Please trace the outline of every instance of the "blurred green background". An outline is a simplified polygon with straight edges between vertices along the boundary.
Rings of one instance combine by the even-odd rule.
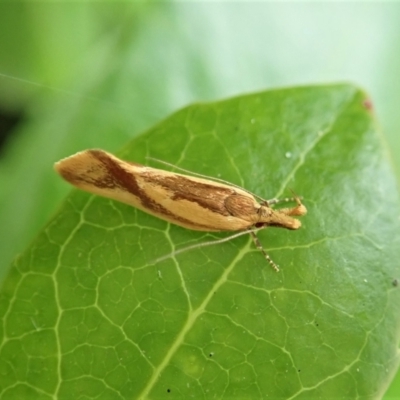
[[[0,9],[0,135],[10,134],[0,142],[0,278],[4,276],[12,259],[25,248],[55,210],[69,189],[52,171],[53,162],[76,151],[97,146],[114,152],[131,138],[177,109],[192,102],[211,101],[239,94],[279,87],[334,82],[354,82],[368,92],[388,146],[397,176],[400,170],[400,4],[387,2],[334,3],[304,2],[245,2],[148,3],[144,2],[104,3],[16,3],[2,2]],[[400,398],[400,382],[398,378],[384,398]]]

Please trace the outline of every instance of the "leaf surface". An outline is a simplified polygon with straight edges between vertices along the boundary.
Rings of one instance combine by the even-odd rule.
[[[339,397],[374,399],[382,395],[398,365],[399,316],[398,261],[400,254],[399,201],[392,171],[365,94],[349,84],[268,91],[207,104],[198,104],[182,109],[132,141],[118,155],[122,158],[145,164],[153,163],[147,157],[157,158],[195,172],[226,179],[267,199],[290,196],[290,189],[303,196],[309,213],[302,219],[303,227],[297,231],[269,228],[258,234],[261,243],[281,269],[278,274],[273,271],[247,235],[219,245],[195,249],[157,261],[179,249],[229,235],[225,233],[207,234],[186,230],[119,203],[74,190],[34,243],[14,263],[1,291],[2,342],[0,350],[1,398],[89,398],[112,399],[147,398],[266,398],[301,399]]]

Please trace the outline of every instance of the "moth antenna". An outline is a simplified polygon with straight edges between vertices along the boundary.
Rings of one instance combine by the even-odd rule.
[[[168,162],[158,159],[151,157],[146,157],[146,159],[158,162],[159,163],[163,164],[176,169],[179,171],[195,176],[222,183],[226,184],[227,185],[235,187],[246,192],[250,194],[256,198],[262,202],[260,203],[265,203],[269,204],[269,200],[265,200],[265,199],[250,191],[240,186],[228,181],[218,178],[212,177],[191,171],[177,166]]]
[[[265,229],[265,227],[261,227],[250,231],[248,230],[242,231],[224,238],[210,241],[196,244],[188,246],[184,248],[176,250],[164,256],[158,258],[150,262],[150,264],[155,264],[157,263],[173,257],[177,255],[185,252],[191,250],[203,247],[219,244],[229,241],[238,237]]]
[[[261,251],[261,252],[264,256],[273,269],[277,272],[279,272],[279,267],[271,258],[265,251],[257,237],[255,232],[257,231],[250,228],[249,227],[249,232],[257,249]]]

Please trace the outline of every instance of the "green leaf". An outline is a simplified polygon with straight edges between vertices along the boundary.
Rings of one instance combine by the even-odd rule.
[[[177,112],[128,144],[119,155],[125,159],[150,164],[146,157],[158,158],[192,171],[228,180],[266,198],[291,196],[289,188],[302,195],[309,212],[300,230],[266,229],[258,234],[261,243],[282,270],[274,272],[247,235],[222,244],[195,249],[155,262],[159,258],[190,245],[229,236],[225,233],[206,234],[177,227],[127,206],[75,190],[37,239],[14,263],[1,291],[2,342],[0,350],[1,398],[88,398],[113,399],[146,398],[352,398],[376,398],[383,394],[398,365],[399,313],[398,261],[400,255],[399,200],[392,171],[365,94],[349,84],[269,91],[207,104],[195,104]]]

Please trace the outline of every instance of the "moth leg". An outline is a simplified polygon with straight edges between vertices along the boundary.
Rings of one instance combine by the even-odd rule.
[[[261,204],[261,205],[265,206],[269,206],[274,205],[280,203],[292,202],[296,202],[299,206],[301,203],[301,201],[302,197],[298,196],[293,196],[295,197],[279,198],[275,198],[268,200],[263,201]]]
[[[243,230],[229,236],[220,239],[199,243],[185,247],[185,248],[178,249],[166,255],[160,257],[150,262],[150,264],[155,264],[162,261],[176,256],[184,252],[195,249],[212,245],[220,244],[231,240],[240,236],[246,235],[250,232],[247,230]],[[265,227],[253,228],[255,234],[258,230],[265,229]]]
[[[262,246],[256,235],[256,234],[253,229],[250,228],[249,231],[250,235],[252,238],[254,243],[258,250],[262,251],[261,252],[264,256],[273,269],[277,272],[279,272],[279,268],[278,266],[270,257],[265,251]]]

